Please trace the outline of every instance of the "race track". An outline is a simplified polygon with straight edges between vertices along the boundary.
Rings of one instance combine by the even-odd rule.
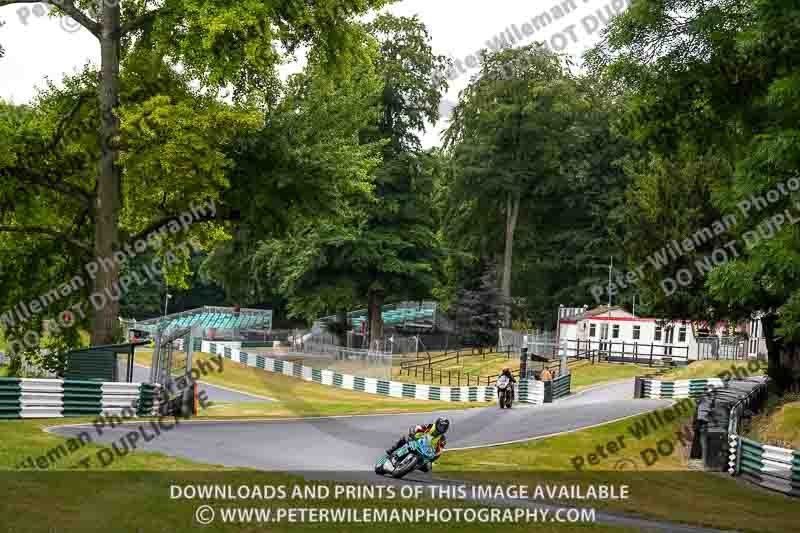
[[[261,396],[257,396],[210,384],[200,381],[202,390],[206,392],[208,399],[213,402],[261,402],[274,401],[273,399]],[[150,382],[150,368],[136,364],[134,365],[133,382]]]
[[[448,416],[452,422],[448,440],[448,449],[476,447],[519,441],[592,426],[645,412],[671,403],[664,400],[632,400],[632,381],[601,386],[555,403],[542,406],[526,406],[518,403],[512,410],[501,410],[495,407],[436,412],[421,414],[377,415],[265,421],[193,421],[184,423],[148,443],[141,443],[140,448],[206,463],[237,467],[248,467],[266,470],[363,472],[371,471],[376,457],[412,425],[431,421],[441,415]],[[117,441],[134,428],[120,426],[103,432],[99,439],[102,443]],[[74,435],[82,431],[82,426],[52,427],[53,432],[63,435]]]
[[[423,483],[442,486],[462,483],[456,481],[431,478],[431,474],[414,473],[401,480],[375,476],[373,469],[375,459],[413,425],[431,421],[441,414],[451,419],[447,450],[489,446],[536,438],[598,425],[670,405],[670,400],[632,400],[633,380],[595,387],[545,406],[527,406],[518,404],[511,410],[501,410],[495,407],[413,414],[326,417],[285,420],[235,421],[186,421],[148,443],[138,442],[137,449],[155,451],[204,463],[297,473],[309,480],[318,479],[388,484]],[[660,533],[727,533],[720,530],[598,511],[596,517],[598,523]],[[529,500],[508,500],[501,497],[480,501],[494,505],[555,510],[551,503]],[[113,429],[104,428],[102,437],[92,433],[92,438],[106,443],[117,442],[142,422],[133,422]],[[66,436],[76,435],[91,426],[74,425],[48,428],[52,432]]]

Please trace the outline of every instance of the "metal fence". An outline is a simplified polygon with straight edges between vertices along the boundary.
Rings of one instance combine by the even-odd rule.
[[[747,339],[740,337],[723,337],[711,336],[709,337],[700,337],[697,339],[699,360],[731,360],[746,359],[748,356],[748,343]]]
[[[518,350],[522,348],[525,332],[506,328],[499,328],[498,339],[498,347],[503,346],[510,346]]]
[[[366,344],[366,336],[355,332],[348,332],[347,347],[358,349],[369,349],[398,354],[408,354],[455,349],[463,347],[463,339],[461,335],[446,333],[433,333],[404,336],[396,334],[391,334],[369,347]],[[334,337],[330,337],[325,341],[330,344],[336,344]]]
[[[498,347],[512,347],[519,350],[523,347],[527,347],[529,352],[539,355],[546,355],[555,356],[557,353],[556,345],[557,335],[555,331],[534,330],[530,331],[522,331],[505,328],[500,328],[498,336]]]
[[[303,343],[290,346],[284,354],[289,360],[302,361],[312,368],[326,369],[351,375],[356,375],[373,378],[391,379],[394,360],[392,353],[383,351],[355,349],[331,344],[312,342],[303,342]],[[273,352],[276,356],[282,354],[279,352]]]
[[[559,357],[559,346],[556,331],[538,331],[532,332],[525,336],[524,341],[530,355],[537,355],[541,357],[546,357],[551,359]]]
[[[380,350],[376,350],[358,349],[340,346],[338,345],[311,341],[305,341],[297,345],[290,347],[288,353],[300,355],[306,354],[311,355],[329,355],[333,356],[346,355],[357,355],[367,357],[391,357],[393,353]]]

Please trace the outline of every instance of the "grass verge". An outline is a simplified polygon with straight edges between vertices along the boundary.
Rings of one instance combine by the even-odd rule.
[[[678,368],[668,371],[658,377],[662,380],[681,380],[702,378],[727,377],[735,378],[738,376],[744,377],[748,376],[763,375],[766,373],[766,362],[755,360],[716,360],[712,361],[696,361],[683,368]]]
[[[412,412],[424,412],[482,407],[490,405],[482,402],[452,402],[412,400],[362,393],[309,382],[299,379],[243,365],[223,358],[223,369],[219,371],[210,354],[194,353],[195,367],[199,368],[199,362],[204,361],[211,370],[199,379],[204,382],[235,389],[244,392],[274,399],[278,402],[242,402],[227,404],[218,404],[200,414],[205,417],[271,417],[275,418],[364,414],[382,414]],[[137,363],[145,365],[149,363],[149,354],[137,352],[136,357]]]
[[[757,489],[727,475],[692,471],[687,466],[689,437],[681,430],[688,419],[688,402],[683,414],[671,422],[649,426],[655,418],[642,415],[602,426],[546,439],[499,447],[447,452],[437,471],[437,476],[478,481],[504,481],[510,484],[535,485],[545,483],[570,484],[624,484],[630,486],[630,498],[625,500],[605,500],[594,502],[598,508],[656,519],[686,523],[692,525],[757,532],[783,532],[795,530],[800,520],[800,509],[795,499]],[[665,421],[664,410],[659,411]]]
[[[270,523],[246,522],[224,523],[219,519],[221,508],[270,508],[274,514],[279,508],[352,509],[390,509],[475,507],[470,503],[439,500],[407,500],[372,497],[353,499],[332,496],[313,500],[291,497],[295,486],[325,486],[335,495],[335,485],[330,482],[307,482],[301,477],[278,473],[225,468],[169,457],[156,453],[136,452],[114,461],[108,468],[86,472],[81,465],[74,471],[72,460],[52,464],[48,472],[9,471],[26,458],[41,456],[64,442],[61,437],[42,431],[52,420],[0,421],[3,445],[0,449],[0,470],[6,470],[0,480],[3,496],[0,500],[0,513],[4,531],[23,532],[76,531],[87,532],[126,531],[148,532],[152,531],[193,532],[199,529],[194,513],[202,504],[215,508],[218,520],[208,530],[231,532],[277,531],[283,532],[344,531],[374,531],[376,527],[390,533],[431,531],[431,524],[373,523]],[[217,485],[223,487],[284,487],[289,497],[279,500],[237,500],[213,498],[187,499],[173,498],[172,486]],[[532,529],[562,533],[630,533],[636,530],[589,524],[482,524],[455,523],[436,525],[438,531],[499,532],[523,532]],[[97,452],[101,448],[87,443],[71,459]],[[88,422],[86,418],[69,422]]]
[[[601,363],[593,364],[587,361],[580,361],[569,366],[572,374],[571,383],[571,388],[573,392],[595,385],[608,382],[631,378],[645,374],[651,370],[648,368],[630,364]]]
[[[768,408],[764,414],[754,417],[752,421],[750,437],[763,443],[784,448],[800,450],[800,396],[792,395],[784,398]]]
[[[634,377],[649,373],[652,369],[632,364],[599,363],[593,365],[588,361],[577,361],[569,365],[572,376],[572,388],[573,392],[595,385]],[[476,380],[480,375],[480,384],[486,385],[486,376],[496,376],[506,366],[514,370],[519,369],[519,361],[514,359],[509,360],[504,357],[490,357],[483,361],[468,362],[460,365],[433,369],[433,383],[445,386],[452,385],[457,387],[456,375],[462,372],[461,385],[467,385],[464,376],[470,376],[470,385],[476,385]],[[399,368],[393,368],[393,380],[411,383],[431,383],[431,376],[429,372],[424,379],[420,368],[416,377],[412,371],[410,375],[406,372],[401,373]],[[439,371],[443,372],[440,379]]]

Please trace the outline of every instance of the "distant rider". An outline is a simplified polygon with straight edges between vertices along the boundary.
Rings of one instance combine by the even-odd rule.
[[[515,385],[517,381],[513,375],[509,367],[504,367],[502,371],[501,376],[506,376],[509,380],[510,384]],[[513,401],[515,395],[514,394],[513,389],[511,389],[511,397]]]
[[[502,371],[501,375],[504,376],[508,377],[511,384],[516,384],[516,380],[513,375],[509,367],[505,367]]]
[[[393,453],[400,448],[405,445],[407,441],[420,438],[426,434],[431,435],[431,445],[435,448],[436,455],[433,461],[436,461],[441,455],[442,451],[446,445],[446,440],[445,433],[448,431],[450,423],[448,419],[444,417],[440,417],[433,424],[419,425],[410,428],[408,435],[403,437],[393,446],[385,451],[391,459]],[[420,468],[423,472],[428,472],[431,467],[427,464]]]

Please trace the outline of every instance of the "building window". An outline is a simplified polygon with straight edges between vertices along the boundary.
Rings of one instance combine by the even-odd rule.
[[[640,340],[641,326],[636,325],[638,326],[633,326],[633,340]]]
[[[593,338],[596,336],[596,325],[594,324],[590,324],[589,335],[592,339]]]
[[[686,342],[687,331],[687,327],[686,326],[682,326],[679,330],[679,337],[678,341],[681,342]]]
[[[619,338],[620,328],[620,326],[618,325],[613,325],[612,328],[612,338]]]
[[[658,326],[655,329],[654,340],[659,341],[661,341],[662,335],[662,328]]]

